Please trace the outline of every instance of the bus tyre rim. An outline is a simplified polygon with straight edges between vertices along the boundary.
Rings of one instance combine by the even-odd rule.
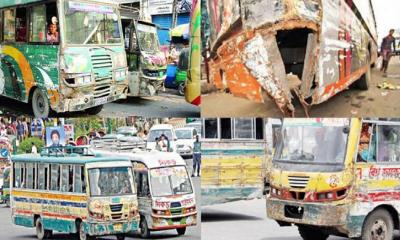
[[[386,240],[387,230],[387,226],[384,220],[380,219],[376,221],[375,222],[371,228],[371,240]]]
[[[37,101],[37,106],[38,110],[42,113],[44,112],[45,105],[43,97],[40,95],[38,95],[36,101],[37,99],[36,103]]]
[[[36,230],[38,239],[43,239],[44,237],[44,231],[43,226],[40,220],[38,219],[36,223]]]
[[[80,222],[79,233],[80,240],[86,240],[87,238],[86,237],[86,233],[84,231],[82,222],[81,224]]]

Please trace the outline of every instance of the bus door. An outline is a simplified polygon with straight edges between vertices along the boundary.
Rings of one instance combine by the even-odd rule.
[[[125,45],[129,74],[129,90],[131,96],[139,96],[139,90],[140,78],[139,74],[140,70],[140,51],[137,39],[137,35],[134,20],[124,20],[123,23],[124,27],[125,41]]]
[[[136,180],[137,194],[139,207],[140,217],[140,226],[142,227],[145,222],[146,226],[151,226],[150,222],[151,218],[152,208],[152,199],[151,195],[150,186],[147,167],[142,163],[136,162],[134,162],[133,165]]]

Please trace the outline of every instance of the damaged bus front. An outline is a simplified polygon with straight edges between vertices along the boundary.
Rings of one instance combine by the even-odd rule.
[[[400,143],[400,123],[385,121],[364,121],[360,119],[318,119],[298,120],[285,120],[280,135],[281,140],[275,154],[270,175],[270,193],[267,197],[267,213],[268,217],[275,220],[282,226],[297,225],[301,236],[304,240],[327,239],[330,235],[345,236],[350,238],[375,239],[393,239],[393,229],[399,229],[399,209],[398,196],[400,155],[397,149]]]
[[[166,72],[167,64],[166,59],[160,48],[160,45],[157,33],[157,27],[153,23],[137,20],[129,14],[129,11],[123,11],[128,13],[124,15],[122,21],[125,37],[125,47],[127,54],[129,73],[129,96],[153,96],[163,89],[166,76]],[[125,9],[128,7],[122,7]]]
[[[354,82],[358,80],[357,85],[362,89],[367,89],[370,76],[370,67],[375,62],[377,55],[377,37],[375,21],[371,0],[346,0],[270,0],[262,1],[252,0],[226,1],[208,0],[208,9],[211,22],[211,35],[210,39],[211,55],[209,62],[211,82],[219,89],[228,89],[233,95],[259,102],[267,101],[265,95],[272,99],[283,113],[288,116],[294,116],[293,95],[299,98],[307,113],[312,105],[321,103],[347,88]]]
[[[1,46],[0,94],[26,103],[30,102],[35,116],[46,117],[51,111],[60,112],[69,112],[86,110],[93,115],[100,112],[104,104],[120,99],[126,98],[127,88],[127,70],[126,55],[124,49],[120,17],[117,5],[93,0],[84,1],[76,0],[53,0],[49,1],[29,0],[18,1],[18,6],[12,1],[6,0],[0,4],[4,18],[3,39]]]

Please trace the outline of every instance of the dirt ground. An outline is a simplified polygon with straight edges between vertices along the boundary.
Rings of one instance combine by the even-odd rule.
[[[392,117],[400,115],[400,89],[392,90],[386,90],[378,88],[378,85],[385,81],[396,86],[400,84],[400,59],[397,57],[392,59],[387,78],[384,78],[379,70],[375,68],[372,71],[372,80],[369,91],[362,91],[357,89],[351,88],[340,93],[326,102],[311,108],[311,117]],[[219,93],[203,94],[201,110],[202,117],[282,117],[281,113],[272,101],[265,103],[255,103],[242,98],[238,98],[226,93]],[[299,102],[295,102],[296,110],[295,117],[307,117]]]

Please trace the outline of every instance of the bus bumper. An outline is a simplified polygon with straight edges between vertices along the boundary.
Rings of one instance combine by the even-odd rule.
[[[87,91],[77,89],[75,94],[72,95],[72,97],[65,98],[63,99],[60,95],[60,102],[57,112],[69,112],[82,111],[86,109],[91,108],[109,103],[115,101],[122,99],[126,99],[127,95],[127,85],[125,81],[123,83],[111,86],[109,91],[109,95],[107,96],[96,98],[93,90]]]
[[[310,225],[320,227],[334,227],[338,229],[342,229],[346,225],[347,221],[348,212],[349,212],[348,206],[344,205],[340,205],[328,203],[303,203],[287,201],[275,199],[267,198],[266,206],[267,208],[267,216],[270,218],[282,223],[299,224]]]
[[[181,228],[189,226],[193,226],[197,224],[197,213],[192,215],[181,217],[168,218],[156,217],[152,216],[152,224],[150,225],[152,230],[163,230]]]
[[[138,230],[138,222],[136,221],[132,221],[128,222],[106,222],[102,223],[96,222],[92,223],[90,222],[86,222],[85,227],[86,233],[90,235],[91,236],[102,236],[106,235],[123,234],[136,231]]]

